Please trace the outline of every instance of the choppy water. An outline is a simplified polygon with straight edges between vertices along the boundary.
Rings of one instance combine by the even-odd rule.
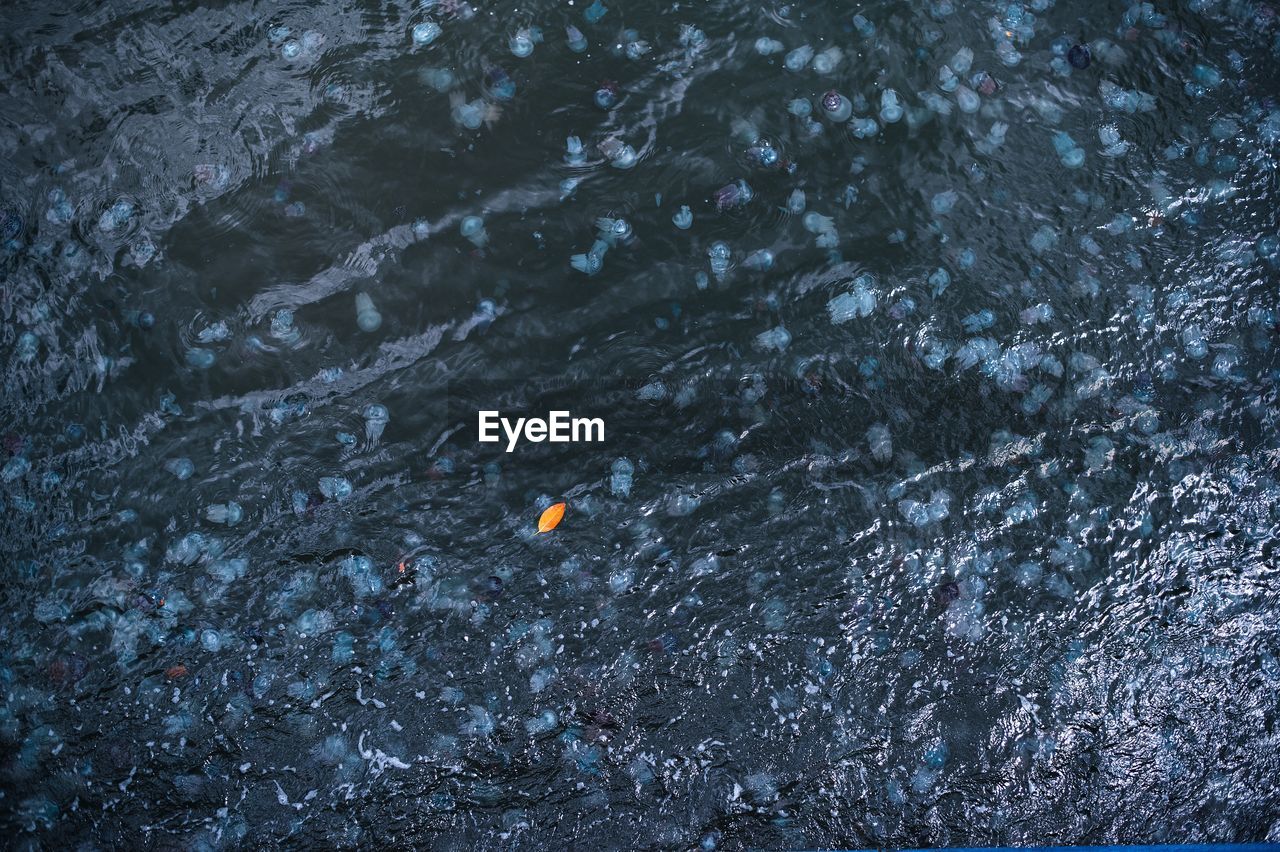
[[[1,820],[15,848],[314,848],[395,843],[452,848],[711,848],[1280,839],[1276,697],[1280,679],[1276,393],[1280,24],[1272,5],[1243,2],[1117,3],[629,4],[541,3],[28,3],[2,11],[2,411]],[[525,444],[512,454],[475,440],[478,409],[605,417],[604,444]],[[570,511],[554,533],[534,535],[538,512],[559,497]],[[596,242],[600,217],[626,220],[631,234]],[[568,23],[590,44],[579,54],[565,42]],[[1089,45],[1087,68],[1067,60],[1078,41]]]

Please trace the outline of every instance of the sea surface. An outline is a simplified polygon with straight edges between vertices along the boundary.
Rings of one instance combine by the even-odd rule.
[[[750,849],[1280,841],[1280,404],[1280,15],[1268,2],[597,2],[11,0],[0,16],[0,828],[13,849]],[[538,418],[556,409],[605,421],[603,442],[480,444],[477,411]],[[541,512],[566,502],[560,526],[537,533]]]

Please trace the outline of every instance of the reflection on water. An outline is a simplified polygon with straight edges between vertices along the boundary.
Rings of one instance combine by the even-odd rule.
[[[15,4],[4,10],[0,199],[3,591],[0,818],[19,847],[471,846],[695,848],[889,846],[1280,839],[1274,790],[1278,658],[1276,377],[1280,24],[1270,6],[1245,2],[745,5],[498,4],[427,0],[414,4]],[[559,409],[607,420],[604,443],[495,445],[476,442],[478,409],[525,417]],[[562,498],[568,511],[553,532],[536,533],[538,516]]]

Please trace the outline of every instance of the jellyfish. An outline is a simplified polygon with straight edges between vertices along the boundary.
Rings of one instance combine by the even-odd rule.
[[[568,24],[565,28],[567,46],[573,53],[582,53],[587,49],[588,45],[587,40],[581,31],[576,27]]]
[[[619,89],[617,84],[611,81],[605,81],[599,86],[594,95],[594,101],[599,108],[606,110],[611,110],[619,102]]]
[[[481,98],[468,102],[459,96],[451,111],[453,121],[468,130],[477,130],[483,122],[488,112],[487,104]]]
[[[212,523],[234,526],[243,518],[243,510],[238,503],[232,501],[225,504],[218,504],[210,505],[206,510],[206,518]]]
[[[823,113],[828,120],[837,123],[846,122],[850,117],[853,110],[853,105],[844,95],[834,90],[829,90],[822,98]]]
[[[893,450],[889,429],[884,424],[874,424],[867,430],[867,439],[870,446],[872,457],[882,464],[888,462],[892,456]]]
[[[629,496],[632,486],[635,467],[629,459],[623,457],[615,460],[611,466],[610,481],[610,491],[614,496],[625,497]]]
[[[570,136],[566,138],[566,149],[565,162],[572,166],[580,166],[585,163],[586,157],[581,140],[576,136]]]
[[[382,316],[378,311],[371,297],[366,293],[358,292],[355,299],[356,303],[356,317],[358,327],[366,333],[378,330],[382,322]]]
[[[728,244],[723,241],[717,241],[711,245],[708,251],[712,273],[718,281],[722,281],[729,269],[732,253]]]
[[[600,239],[593,243],[591,250],[585,253],[572,255],[569,262],[573,268],[590,276],[594,275],[602,269],[604,257],[608,249],[608,244]]]
[[[420,47],[428,45],[434,42],[442,33],[442,29],[439,24],[431,21],[416,24],[412,29],[411,34],[412,41],[414,45]]]
[[[808,45],[804,45],[789,52],[784,59],[784,65],[787,70],[794,72],[800,71],[808,65],[814,55],[814,51],[812,47]]]
[[[683,230],[687,230],[692,226],[693,220],[693,215],[688,205],[682,205],[677,213],[673,215],[672,221],[676,228]]]
[[[460,234],[478,249],[483,249],[489,240],[482,216],[470,215],[463,218],[460,224]]]
[[[843,52],[837,47],[833,46],[817,54],[814,58],[812,64],[813,70],[820,75],[827,76],[833,74],[843,58]]]
[[[511,53],[518,58],[526,58],[532,54],[535,45],[535,41],[530,30],[526,29],[522,29],[512,36],[509,40],[508,46]]]
[[[387,407],[378,403],[370,403],[364,407],[362,414],[365,421],[365,437],[367,444],[371,447],[376,447],[389,420],[389,413]]]
[[[747,255],[743,262],[743,266],[754,271],[766,271],[773,266],[775,258],[773,252],[767,249],[760,249]]]
[[[886,124],[895,123],[903,117],[903,109],[897,92],[891,88],[886,88],[881,95],[881,104],[879,114],[880,120]]]
[[[740,207],[750,202],[754,195],[752,188],[742,179],[718,189],[714,194],[714,198],[718,210],[725,210]]]
[[[601,217],[596,220],[595,224],[599,234],[599,238],[611,246],[626,242],[632,237],[632,227],[626,219],[618,218]]]
[[[1053,145],[1063,165],[1068,168],[1073,169],[1080,168],[1085,162],[1085,153],[1065,131],[1056,131],[1053,137]]]

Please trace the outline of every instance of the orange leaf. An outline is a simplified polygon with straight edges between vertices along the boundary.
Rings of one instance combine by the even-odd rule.
[[[539,533],[545,533],[554,529],[561,521],[565,513],[566,505],[564,502],[558,502],[548,507],[541,515],[538,522],[538,529]]]

